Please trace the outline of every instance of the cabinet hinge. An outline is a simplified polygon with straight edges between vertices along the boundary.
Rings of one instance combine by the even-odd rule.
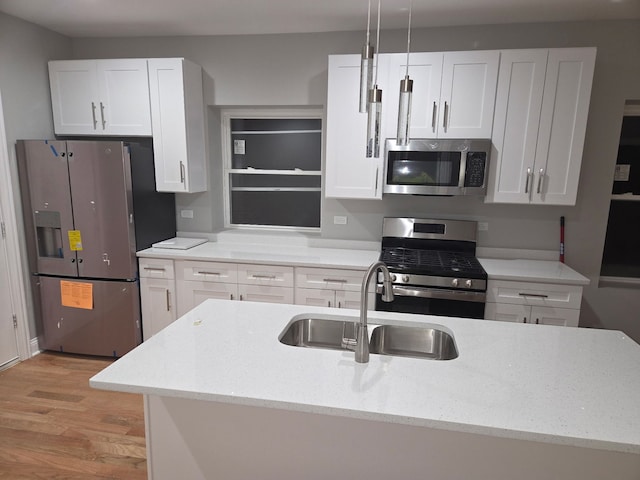
[[[16,314],[14,314],[12,315],[13,321],[13,325],[16,330],[17,328],[17,318]]]
[[[4,222],[0,222],[0,226],[2,238],[5,239],[6,237],[6,229],[5,224]]]

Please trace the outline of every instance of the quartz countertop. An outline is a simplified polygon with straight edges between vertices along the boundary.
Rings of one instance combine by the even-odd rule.
[[[453,333],[460,357],[446,361],[372,355],[368,364],[356,364],[353,352],[295,347],[282,344],[277,339],[292,319],[303,314],[356,320],[357,310],[345,310],[337,317],[335,309],[303,306],[207,300],[89,380],[94,388],[341,416],[471,433],[640,454],[640,346],[621,332],[370,311],[369,324],[436,324]]]
[[[243,263],[287,265],[305,267],[335,268],[364,270],[379,257],[379,250],[336,248],[328,248],[270,243],[265,244],[236,242],[208,242],[186,250],[167,249],[154,247],[137,252],[139,258],[164,258],[178,260],[221,261]],[[489,259],[479,258],[480,262],[487,273],[489,279],[502,280],[529,281],[547,283],[557,283],[577,285],[589,285],[589,280],[563,263],[556,261],[516,259]]]

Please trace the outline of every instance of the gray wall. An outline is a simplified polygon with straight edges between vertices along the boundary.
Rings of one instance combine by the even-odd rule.
[[[0,13],[0,90],[2,94],[4,118],[8,145],[14,191],[14,202],[18,209],[18,224],[22,227],[17,171],[13,146],[16,139],[33,138],[53,138],[53,129],[50,94],[48,84],[47,61],[51,59],[71,58],[71,39],[10,16]],[[38,329],[35,324],[33,310],[30,309],[28,326],[31,338],[36,336]],[[24,271],[28,272],[25,250],[21,252]],[[28,298],[30,299],[30,286],[25,286]],[[24,233],[21,229],[19,236],[24,241]]]
[[[380,201],[324,200],[322,237],[379,241],[381,220],[386,215],[415,215],[474,219],[489,222],[489,231],[480,234],[479,246],[557,250],[559,215],[567,218],[567,263],[591,279],[592,285],[585,289],[581,325],[622,329],[640,342],[640,325],[636,312],[640,311],[640,296],[635,289],[598,288],[598,277],[606,227],[608,208],[623,107],[625,99],[640,99],[640,21],[569,23],[460,27],[413,30],[411,48],[415,51],[441,51],[514,48],[597,46],[598,53],[577,206],[573,207],[491,205],[474,198],[390,197]],[[222,226],[221,168],[219,146],[219,108],[224,106],[295,105],[324,105],[326,101],[327,54],[358,52],[364,38],[363,32],[298,35],[134,38],[120,39],[68,39],[0,14],[0,85],[4,98],[8,140],[11,144],[16,138],[51,136],[51,125],[45,61],[52,58],[96,58],[184,56],[202,65],[207,75],[212,190],[204,193],[178,195],[177,208],[192,208],[195,214],[193,220],[179,219],[179,230],[211,232]],[[381,36],[381,52],[404,51],[405,31],[385,31]],[[333,215],[347,215],[347,226],[332,225]]]
[[[381,201],[327,200],[323,201],[322,238],[379,240],[382,217],[386,215],[409,215],[466,218],[489,222],[489,231],[480,233],[479,246],[552,250],[558,249],[560,215],[566,216],[566,259],[568,264],[592,280],[585,292],[581,325],[622,329],[640,342],[640,296],[637,289],[598,288],[598,278],[604,241],[617,146],[625,99],[640,99],[640,21],[617,21],[588,23],[560,23],[415,29],[412,33],[412,50],[417,51],[444,51],[486,49],[597,46],[598,52],[577,205],[572,207],[492,205],[475,198],[389,197]],[[141,56],[185,56],[202,65],[211,80],[210,103],[213,111],[220,106],[239,105],[326,105],[327,54],[358,53],[364,38],[363,32],[343,32],[330,34],[106,39],[77,39],[73,41],[74,56],[78,58],[99,58]],[[194,208],[194,220],[179,219],[179,230],[209,232],[222,225],[222,207],[219,144],[211,142],[212,192],[178,196],[178,208]],[[381,36],[381,52],[404,51],[405,31],[384,31]],[[348,225],[333,225],[333,215],[347,215]]]

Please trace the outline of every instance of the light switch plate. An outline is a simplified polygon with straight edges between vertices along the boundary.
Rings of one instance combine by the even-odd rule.
[[[488,231],[489,227],[489,226],[488,222],[478,222],[478,231]]]
[[[193,210],[181,210],[181,217],[184,218],[192,218],[194,217]]]
[[[347,217],[345,216],[334,216],[334,224],[339,225],[346,225],[347,223]]]

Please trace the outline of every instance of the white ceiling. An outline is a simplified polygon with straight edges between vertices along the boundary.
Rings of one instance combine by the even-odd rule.
[[[71,37],[104,37],[253,34],[346,31],[366,29],[367,0],[0,0],[0,11],[23,19]],[[413,27],[565,21],[580,21],[640,18],[640,0],[413,0]],[[409,0],[382,0],[381,15],[381,29],[406,28]],[[372,26],[375,22],[376,0],[372,0]]]

